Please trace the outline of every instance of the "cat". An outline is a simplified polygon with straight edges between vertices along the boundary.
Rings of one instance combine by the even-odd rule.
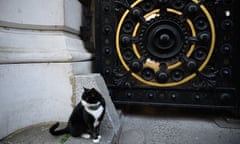
[[[49,131],[52,135],[56,136],[64,134],[69,134],[74,137],[81,137],[89,139],[91,138],[92,139],[94,143],[99,143],[99,142],[101,138],[99,131],[100,129],[100,125],[105,113],[105,101],[101,94],[94,88],[88,89],[89,88],[84,88],[84,93],[83,91],[82,97],[80,101],[71,114],[66,127],[62,129],[58,130],[55,129],[59,126],[59,122],[56,123],[50,127]]]

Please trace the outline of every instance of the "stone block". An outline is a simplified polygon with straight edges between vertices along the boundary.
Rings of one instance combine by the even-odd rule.
[[[38,62],[42,63],[43,62],[70,62],[75,61],[73,62],[86,61],[92,59],[92,54],[87,51],[84,47],[83,41],[76,35],[67,33],[62,31],[33,31],[29,30],[11,29],[5,29],[0,27],[0,63],[30,63],[34,62],[34,63]]]
[[[81,3],[77,0],[40,0],[42,1],[36,0],[0,0],[0,26],[4,26],[18,28],[26,29],[57,30],[62,30],[67,31],[78,34],[80,31],[80,26],[82,21],[81,16],[82,8]]]

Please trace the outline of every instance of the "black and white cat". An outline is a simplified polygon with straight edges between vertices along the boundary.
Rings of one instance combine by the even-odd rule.
[[[90,89],[84,88],[84,90],[81,101],[79,103],[74,109],[68,121],[68,122],[67,126],[63,129],[57,130],[55,129],[59,126],[59,122],[50,127],[49,131],[52,135],[56,136],[64,134],[69,134],[74,137],[81,137],[89,139],[92,138],[94,143],[98,143],[100,141],[101,137],[99,131],[101,122],[104,116],[105,112],[105,101],[101,94],[94,88]]]

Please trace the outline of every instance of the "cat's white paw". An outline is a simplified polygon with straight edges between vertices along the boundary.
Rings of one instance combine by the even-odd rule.
[[[85,133],[81,135],[82,138],[89,139],[91,138],[91,135],[87,133]]]
[[[101,139],[101,138],[100,134],[97,139],[93,139],[93,143],[99,143]]]

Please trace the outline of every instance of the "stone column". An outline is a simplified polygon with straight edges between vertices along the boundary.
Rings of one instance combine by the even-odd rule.
[[[38,123],[53,121],[67,121],[68,117],[72,110],[73,100],[74,95],[73,90],[74,76],[91,72],[91,62],[92,54],[85,49],[78,35],[80,30],[81,20],[81,3],[77,0],[1,0],[0,3],[0,100],[0,139],[17,130]]]

